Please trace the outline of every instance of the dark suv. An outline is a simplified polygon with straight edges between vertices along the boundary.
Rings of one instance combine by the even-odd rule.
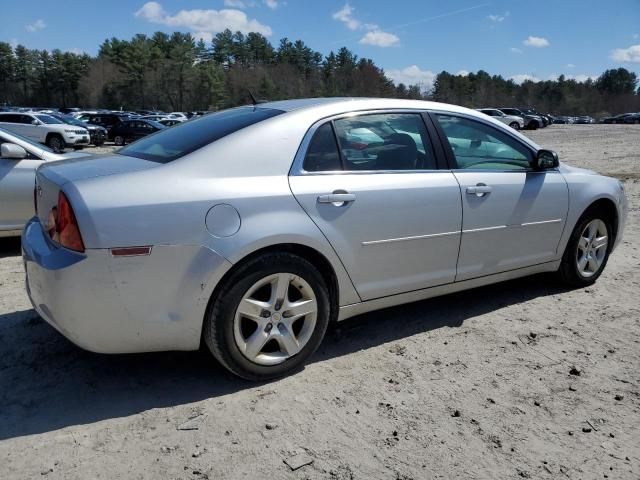
[[[84,114],[77,118],[86,123],[97,125],[104,127],[109,133],[113,127],[122,121],[128,119],[128,116],[114,113],[96,113],[94,114]]]

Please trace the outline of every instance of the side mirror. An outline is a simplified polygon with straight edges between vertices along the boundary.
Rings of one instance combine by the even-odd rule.
[[[535,163],[534,167],[538,170],[542,170],[555,168],[559,166],[559,161],[557,153],[555,151],[544,149],[542,149],[537,152],[536,158],[534,162]]]
[[[11,159],[23,159],[27,157],[27,153],[25,149],[18,145],[10,143],[2,143],[0,146],[0,158]]]

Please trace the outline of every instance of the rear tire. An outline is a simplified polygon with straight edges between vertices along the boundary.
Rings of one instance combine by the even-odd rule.
[[[211,300],[204,322],[203,339],[213,356],[232,373],[244,379],[254,381],[265,381],[288,374],[298,369],[316,351],[324,336],[330,319],[330,303],[328,289],[323,277],[317,269],[304,258],[288,253],[267,253],[246,262],[231,274]]]
[[[126,142],[125,139],[125,137],[120,135],[116,135],[114,138],[114,144],[117,146],[124,146]]]
[[[567,244],[558,273],[561,280],[568,285],[576,287],[584,287],[593,284],[602,273],[607,263],[611,249],[612,231],[610,221],[601,209],[593,209],[585,212],[576,225]]]
[[[520,126],[518,122],[513,122],[508,125],[515,130],[520,130]]]

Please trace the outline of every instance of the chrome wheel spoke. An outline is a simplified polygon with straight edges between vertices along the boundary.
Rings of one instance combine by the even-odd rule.
[[[608,237],[606,235],[598,237],[597,237],[593,240],[592,244],[592,248],[599,249],[607,245],[608,241]]]
[[[278,302],[285,302],[288,298],[288,289],[292,279],[292,275],[283,273],[277,275],[272,284],[272,292],[270,302],[274,308]]]
[[[306,315],[313,313],[317,310],[317,306],[315,300],[304,300],[288,303],[285,307],[283,313],[283,317],[291,323],[300,318]]]
[[[253,359],[258,356],[261,351],[269,339],[270,335],[262,328],[258,328],[246,341],[244,345],[244,353],[249,359]]]
[[[587,266],[588,260],[586,255],[583,255],[578,261],[578,267],[580,271],[584,271],[586,266]]]
[[[241,301],[237,311],[241,315],[252,320],[256,320],[257,321],[262,319],[262,312],[269,309],[269,303],[263,302],[250,298],[246,298]]]
[[[594,273],[598,270],[599,266],[599,264],[597,261],[594,257],[590,257],[588,261],[588,266],[591,272]]]
[[[290,356],[294,355],[299,352],[300,348],[300,344],[289,327],[283,326],[279,332],[274,338],[278,343],[283,350]]]
[[[583,251],[586,251],[587,247],[588,249],[589,239],[581,236],[578,242],[578,248]]]

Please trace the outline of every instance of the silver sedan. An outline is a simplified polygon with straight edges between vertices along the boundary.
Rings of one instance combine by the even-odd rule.
[[[42,163],[85,156],[87,155],[76,151],[63,154],[56,153],[48,147],[22,136],[0,128],[0,237],[19,236],[24,225],[34,215],[34,188],[36,170]]]
[[[555,272],[570,285],[583,286],[595,282],[621,238],[628,207],[620,181],[559,163],[556,153],[544,149],[502,123],[471,109],[430,102],[384,99],[309,99],[267,103],[219,112],[164,130],[123,148],[113,156],[45,165],[37,171],[37,213],[22,233],[29,297],[40,315],[75,343],[91,351],[111,353],[198,349],[203,341],[221,364],[244,379],[261,380],[280,376],[300,367],[318,347],[329,323],[370,311],[541,272]]]

